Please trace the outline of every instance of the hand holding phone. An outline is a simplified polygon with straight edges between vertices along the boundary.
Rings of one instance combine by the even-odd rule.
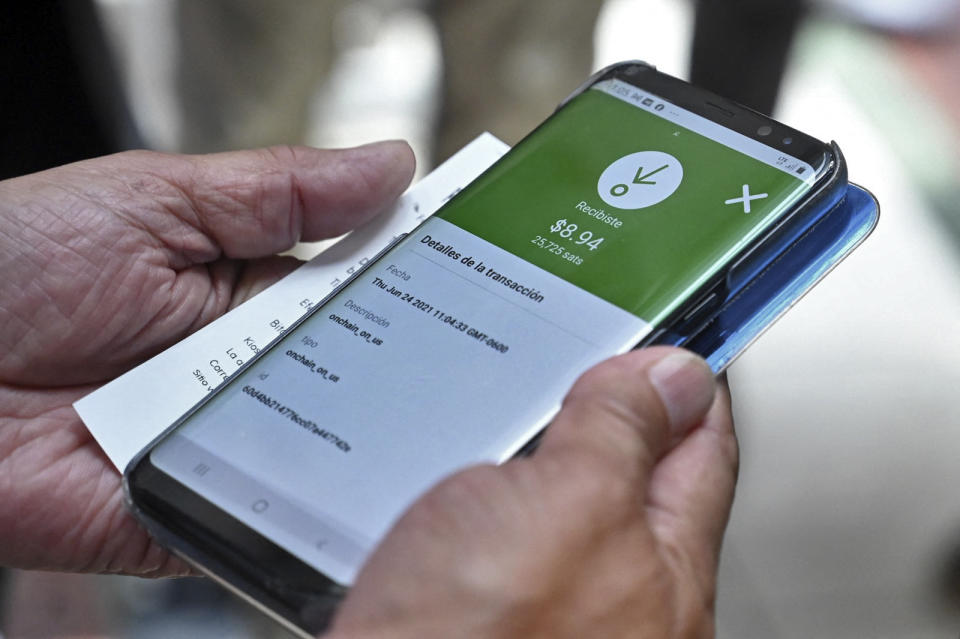
[[[733,496],[737,454],[726,385],[716,385],[704,362],[685,352],[657,347],[631,353],[599,365],[578,380],[533,457],[512,460],[501,466],[483,466],[466,469],[434,487],[407,511],[368,560],[337,615],[331,636],[450,637],[638,637],[710,636],[713,622],[712,610],[704,604],[713,600],[720,543]]]
[[[120,478],[70,405],[103,382],[146,359],[296,268],[295,260],[273,256],[300,237],[318,239],[369,219],[390,205],[404,189],[413,172],[413,156],[406,144],[393,142],[340,151],[278,148],[201,156],[185,156],[137,151],[99,158],[0,182],[0,498],[0,564],[16,568],[166,576],[187,573],[188,567],[152,539],[129,514],[123,502]]]

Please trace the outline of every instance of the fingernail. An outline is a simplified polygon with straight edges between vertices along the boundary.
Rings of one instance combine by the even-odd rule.
[[[652,366],[648,372],[649,379],[661,399],[670,419],[671,430],[675,435],[684,432],[704,416],[712,403],[715,392],[715,382],[713,373],[704,360],[686,351],[670,354]]]

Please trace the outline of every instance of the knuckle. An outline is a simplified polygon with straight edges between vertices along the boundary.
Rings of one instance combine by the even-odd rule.
[[[494,466],[474,466],[460,471],[440,481],[421,497],[417,504],[418,514],[433,522],[433,526],[441,526],[458,528],[466,521],[483,516],[483,511],[487,510],[497,485],[501,480]]]
[[[580,452],[567,458],[552,459],[545,467],[546,482],[551,488],[549,495],[560,502],[556,507],[566,512],[578,512],[595,519],[617,518],[635,512],[640,503],[637,478],[625,471],[622,466],[612,465],[603,455]]]
[[[661,404],[649,383],[644,369],[638,369],[633,357],[623,356],[608,360],[590,369],[578,379],[565,400],[565,405],[579,404],[596,408],[616,419],[633,425],[638,428],[648,426],[652,417],[658,417],[656,411],[662,410]]]
[[[632,381],[633,376],[629,374],[629,370],[625,364],[624,358],[613,358],[591,368],[581,375],[572,389],[571,394],[584,394],[588,396],[592,396],[599,392],[620,390],[628,387],[628,380]]]
[[[298,164],[300,159],[303,155],[304,147],[290,144],[280,144],[266,147],[263,151],[267,158],[282,166],[293,164]]]
[[[487,488],[495,472],[494,467],[484,466],[476,466],[461,470],[440,481],[428,494],[432,498],[441,502],[458,502],[466,498],[482,494]]]

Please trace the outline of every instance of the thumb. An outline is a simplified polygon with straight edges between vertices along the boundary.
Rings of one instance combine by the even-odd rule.
[[[125,192],[139,195],[143,201],[127,202],[123,214],[157,238],[165,247],[180,258],[171,261],[182,266],[207,261],[222,254],[231,258],[252,258],[270,255],[287,249],[300,240],[313,241],[336,236],[362,224],[391,205],[411,181],[415,163],[410,147],[403,141],[386,141],[349,149],[329,150],[286,146],[194,156],[139,152],[124,153],[73,166],[84,166],[125,182]],[[197,230],[214,246],[198,241]]]
[[[661,457],[706,415],[713,401],[716,389],[713,373],[705,361],[688,351],[665,347],[656,347],[636,351],[611,359],[591,369],[578,380],[566,397],[561,411],[547,431],[535,457],[563,456],[568,463],[580,459],[599,463],[629,483],[638,494],[645,495],[654,468]]]

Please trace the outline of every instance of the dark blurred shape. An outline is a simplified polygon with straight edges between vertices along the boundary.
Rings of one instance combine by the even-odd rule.
[[[179,0],[176,4],[176,31],[180,45],[176,87],[183,112],[178,150],[189,153],[200,153],[283,144],[303,144],[308,126],[310,101],[318,86],[329,73],[335,60],[334,21],[344,4],[344,0],[324,0],[316,2],[265,2],[261,0]]]
[[[806,2],[802,0],[697,0],[695,25],[690,77],[692,83],[708,89],[768,115],[774,110],[783,74],[797,29],[806,11]]]
[[[429,6],[438,26],[442,45],[444,66],[440,115],[437,134],[435,159],[442,160],[484,129],[491,129],[512,145],[550,113],[555,106],[586,77],[592,61],[594,25],[603,3],[598,0],[565,3],[557,10],[555,0],[531,0],[522,4],[509,0],[434,0]],[[773,112],[796,31],[807,10],[805,0],[697,0],[691,71],[691,82],[767,114]]]
[[[33,0],[7,4],[0,25],[0,76],[4,84],[4,98],[0,103],[0,125],[3,152],[0,156],[0,179],[40,170],[77,160],[107,154],[136,143],[137,138],[122,93],[118,77],[92,0]]]
[[[944,603],[949,610],[955,611],[960,609],[960,543],[959,543],[948,550],[942,559],[941,567],[937,582],[939,592]]]
[[[578,0],[563,2],[555,0],[433,0],[429,10],[438,27],[444,64],[440,114],[436,136],[435,161],[442,161],[482,131],[491,130],[511,146],[549,115],[559,103],[587,77],[593,61],[593,33],[603,0]]]

